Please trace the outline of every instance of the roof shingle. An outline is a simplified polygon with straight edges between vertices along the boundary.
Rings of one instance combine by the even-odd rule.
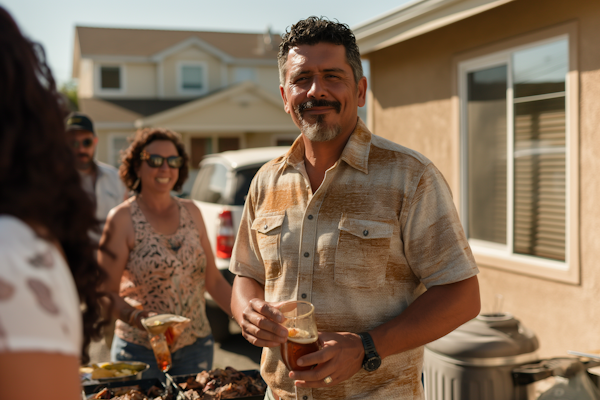
[[[267,44],[270,38],[268,34],[221,32],[160,30],[87,27],[77,26],[76,30],[82,55],[96,55],[137,56],[148,57],[167,49],[190,38],[195,37],[215,47],[234,58],[249,59],[265,59],[276,60],[278,45],[281,39],[278,35],[270,35],[272,45]]]

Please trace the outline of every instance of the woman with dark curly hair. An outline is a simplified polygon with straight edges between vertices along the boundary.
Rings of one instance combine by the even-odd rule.
[[[96,248],[87,234],[98,226],[92,202],[82,188],[72,152],[65,136],[63,102],[56,90],[55,82],[46,63],[42,47],[23,37],[16,23],[6,10],[0,7],[0,399],[81,399],[79,365],[89,361],[87,350],[91,339],[100,336],[100,311],[97,286],[105,276],[96,261]],[[35,384],[31,383],[34,370]]]
[[[189,318],[191,323],[171,346],[172,366],[170,373],[175,375],[192,374],[212,368],[213,354],[213,341],[210,326],[205,313],[205,290],[209,292],[223,310],[230,315],[231,287],[217,269],[200,211],[191,200],[184,200],[172,196],[170,192],[180,190],[188,174],[188,158],[179,135],[169,130],[145,128],[139,131],[123,157],[120,174],[126,186],[137,194],[110,211],[100,245],[99,262],[109,275],[106,287],[115,305],[113,315],[117,320],[111,355],[112,361],[133,360],[146,362],[152,367],[144,373],[144,378],[153,377],[164,379],[164,375],[158,370],[148,337],[140,320],[153,314],[176,314]],[[106,256],[102,250],[109,251],[114,257]]]

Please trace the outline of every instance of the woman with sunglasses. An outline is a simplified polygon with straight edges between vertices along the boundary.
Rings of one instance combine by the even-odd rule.
[[[212,296],[223,310],[230,315],[231,287],[216,267],[201,213],[191,200],[183,200],[171,195],[171,191],[179,191],[188,175],[187,156],[179,135],[169,130],[146,128],[138,132],[123,157],[120,174],[124,184],[136,194],[110,211],[100,244],[99,262],[109,275],[106,287],[115,305],[114,316],[117,320],[110,356],[113,361],[135,360],[147,363],[151,368],[144,373],[144,378],[155,377],[164,380],[164,375],[158,370],[153,352],[141,320],[153,314],[175,314],[190,318],[191,323],[171,347],[172,367],[169,372],[174,375],[193,374],[212,368],[213,354],[213,341],[205,310],[205,289]]]

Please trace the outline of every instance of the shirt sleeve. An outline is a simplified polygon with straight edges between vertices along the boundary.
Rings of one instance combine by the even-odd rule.
[[[428,288],[433,286],[454,283],[474,276],[479,272],[453,202],[450,190],[440,171],[432,164],[428,164],[421,177],[409,206],[409,210],[403,230],[403,238],[405,249],[405,255],[410,267],[423,284]]]
[[[258,174],[252,183],[245,203],[241,220],[232,255],[230,266],[230,271],[234,274],[251,278],[264,285],[265,283],[265,270],[263,262],[257,242],[256,231],[252,229],[253,222],[255,217],[254,208],[254,202],[258,178]]]
[[[12,352],[33,351],[56,352],[79,357],[81,351],[82,335],[82,325],[78,298],[72,276],[62,256],[54,246],[33,236],[24,238],[18,234],[0,247],[0,352]]]

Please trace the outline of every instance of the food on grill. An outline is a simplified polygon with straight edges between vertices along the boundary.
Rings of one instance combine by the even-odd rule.
[[[230,367],[224,369],[217,368],[213,370],[201,372],[194,377],[189,377],[186,382],[179,383],[180,388],[184,391],[186,398],[190,400],[215,400],[232,399],[251,396],[264,395],[266,389],[266,385],[260,377],[254,378]]]
[[[139,386],[131,386],[116,388],[105,388],[93,395],[90,399],[100,399],[123,400],[171,400],[174,398],[169,394],[165,394],[164,388],[156,386],[153,386],[144,393]]]
[[[147,364],[139,362],[114,362],[110,363],[93,364],[91,367],[81,367],[79,372],[83,374],[87,373],[91,374],[91,379],[96,380],[125,377],[128,376],[134,376],[140,372],[145,370],[148,366]]]
[[[128,376],[137,374],[137,372],[130,369],[125,368],[121,370],[116,369],[112,370],[101,368],[94,368],[91,373],[91,378],[96,380],[106,378],[119,377]]]

